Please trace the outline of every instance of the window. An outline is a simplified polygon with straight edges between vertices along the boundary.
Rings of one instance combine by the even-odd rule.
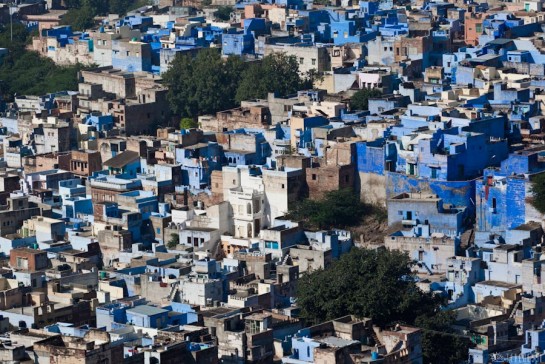
[[[129,57],[130,55],[130,51],[126,51],[126,56]]]
[[[16,260],[16,264],[17,268],[22,269],[28,269],[28,260],[27,258],[17,257]]]
[[[314,59],[311,59],[311,61],[312,65],[316,65],[316,59],[312,58]]]
[[[282,184],[281,187],[283,189],[285,189],[285,184]]]
[[[384,51],[388,51],[388,47],[384,47]]]
[[[161,229],[160,228],[156,228],[156,234],[160,234],[161,233]]]
[[[279,246],[278,242],[269,241],[265,241],[265,248],[268,249],[278,249],[279,247]]]
[[[316,174],[312,174],[312,180],[316,180],[317,179],[317,175]]]
[[[476,24],[476,32],[478,33],[482,33],[482,24]]]
[[[345,39],[348,38],[348,32],[345,31],[344,33],[344,37]]]
[[[299,64],[303,64],[304,62],[304,58],[300,58],[299,60]]]

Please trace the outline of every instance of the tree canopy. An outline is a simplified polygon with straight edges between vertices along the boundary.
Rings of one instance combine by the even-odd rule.
[[[221,20],[226,21],[230,20],[230,16],[233,11],[233,8],[230,6],[220,6],[214,14],[215,17]]]
[[[532,204],[540,213],[545,214],[545,173],[541,173],[534,177],[531,182],[531,191],[533,195],[532,200]]]
[[[299,279],[297,289],[297,304],[301,309],[301,314],[308,324],[315,324],[350,314],[362,318],[371,318],[374,324],[383,327],[397,323],[413,325],[422,329],[422,347],[425,364],[452,364],[459,363],[467,358],[468,349],[471,345],[469,338],[455,332],[452,327],[455,321],[455,313],[451,311],[441,311],[442,298],[421,291],[416,285],[412,269],[413,261],[404,253],[396,250],[392,251],[384,249],[372,250],[353,248],[350,252],[342,256],[328,268],[306,273]]]
[[[194,58],[189,55],[179,55],[175,58],[167,72],[162,77],[169,86],[168,98],[173,112],[184,117],[195,117],[199,115],[212,113],[234,107],[236,104],[234,96],[238,85],[237,77],[246,65],[238,57],[229,57],[226,61],[222,60],[219,50],[212,48],[200,50]]]
[[[350,101],[350,108],[353,110],[368,110],[368,100],[371,98],[382,96],[382,92],[378,89],[363,89],[356,92],[352,97]]]
[[[361,318],[366,317],[372,318],[374,323],[382,325],[401,321],[412,325],[419,315],[435,313],[439,308],[440,301],[429,294],[423,293],[415,284],[411,270],[412,262],[406,254],[398,251],[391,251],[383,249],[371,250],[353,248],[350,252],[344,255],[327,269],[314,271],[299,279],[297,293],[297,303],[301,310],[302,317],[308,321],[317,323],[351,314]]]
[[[182,118],[180,122],[180,129],[188,129],[195,128],[199,125],[198,124],[194,119],[190,118]]]
[[[263,58],[262,62],[255,62],[251,64],[243,74],[237,93],[236,98],[239,102],[245,100],[257,98],[266,98],[269,92],[274,92],[279,95],[283,96],[294,93],[303,88],[311,87],[310,76],[302,77],[299,73],[299,64],[294,56],[289,56],[284,53],[273,53]]]
[[[188,54],[181,54],[176,57],[163,77],[169,88],[168,98],[173,112],[183,117],[195,118],[200,115],[209,114],[236,107],[241,100],[266,97],[269,92],[275,92],[280,95],[286,95],[308,86],[311,78],[303,78],[299,75],[297,63],[293,57],[289,57],[282,53],[277,53],[266,56],[263,60],[245,64],[239,56],[231,56],[226,59],[222,59],[218,49],[212,48],[200,50],[194,58]],[[313,72],[310,77],[315,77]]]
[[[94,17],[107,15],[112,13],[124,16],[127,12],[148,4],[149,0],[139,0],[135,1],[127,0],[68,0],[64,3],[69,10],[62,19],[62,24],[67,25],[71,25],[74,30],[83,30],[88,29],[94,25]]]
[[[435,364],[455,364],[463,362],[467,359],[467,354],[471,344],[469,338],[463,336],[458,334],[451,328],[455,321],[455,315],[453,311],[441,311],[441,312],[419,316],[415,321],[415,325],[423,329],[422,341],[422,345],[424,357],[424,363]]]
[[[167,247],[171,249],[175,248],[179,243],[179,236],[178,234],[172,233],[169,240],[167,244]]]
[[[306,226],[312,228],[328,229],[334,227],[339,227],[344,228],[357,225],[361,222],[363,217],[375,212],[373,206],[363,203],[353,191],[353,189],[347,189],[337,190],[326,193],[322,199],[306,199],[296,202],[287,214],[289,218],[296,220],[303,221]]]
[[[66,66],[58,66],[51,60],[41,56],[35,52],[29,51],[25,48],[29,38],[28,32],[24,26],[20,24],[13,24],[13,42],[10,41],[10,32],[9,27],[0,27],[0,47],[8,48],[9,54],[5,57],[0,65],[0,88],[1,96],[6,100],[10,100],[14,94],[20,94],[39,95],[66,90],[77,90],[77,72],[84,67],[80,65]]]

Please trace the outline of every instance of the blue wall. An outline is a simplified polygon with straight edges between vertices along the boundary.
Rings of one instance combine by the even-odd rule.
[[[384,159],[385,161],[383,147],[378,143],[374,143],[374,147],[372,143],[362,142],[357,142],[356,145],[356,149],[357,171],[367,173],[374,173],[378,175],[384,175],[384,165],[385,167]]]
[[[440,197],[445,204],[451,204],[457,207],[467,207],[470,213],[474,213],[475,209],[474,200],[476,185],[476,180],[464,181],[447,181],[431,180],[427,178],[417,178],[403,174],[392,172],[386,172],[386,197],[390,198],[402,193],[422,191],[430,191]]]

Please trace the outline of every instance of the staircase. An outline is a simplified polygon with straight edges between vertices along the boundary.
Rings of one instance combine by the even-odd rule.
[[[429,275],[433,275],[433,273],[431,269],[429,268],[425,262],[421,261],[420,264],[423,264],[421,265],[425,268]]]
[[[510,320],[512,317],[513,319],[515,315],[517,310],[522,306],[522,301],[518,300],[514,305],[509,316]]]
[[[383,346],[382,342],[379,337],[380,329],[373,326],[370,331],[371,336],[374,342],[376,347],[380,347]]]
[[[181,282],[177,281],[176,282],[172,284],[171,290],[168,296],[169,301],[172,302],[176,297],[177,292],[178,294],[178,288],[180,283]]]

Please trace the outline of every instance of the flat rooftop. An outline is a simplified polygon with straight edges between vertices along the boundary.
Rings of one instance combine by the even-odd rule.
[[[161,314],[166,313],[169,311],[167,310],[152,306],[144,305],[140,305],[133,308],[128,309],[127,312],[129,313],[148,316],[152,316]]]
[[[478,285],[482,285],[491,286],[509,289],[510,288],[512,288],[520,286],[520,285],[515,284],[506,282],[491,280],[480,282],[475,284]]]

